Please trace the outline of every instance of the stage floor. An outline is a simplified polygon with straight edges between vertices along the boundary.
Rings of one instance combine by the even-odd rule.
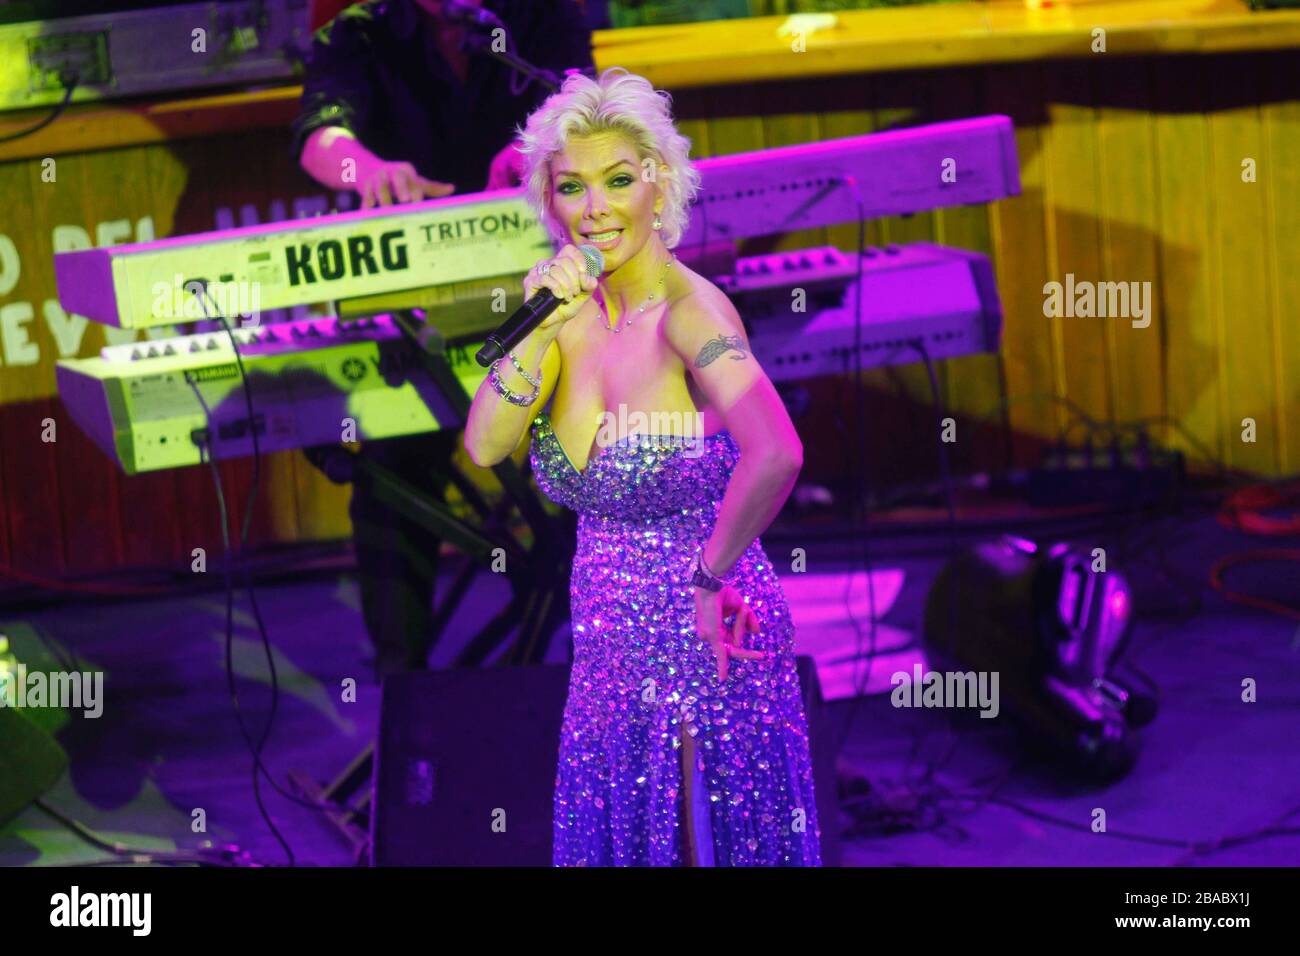
[[[1049,765],[1026,759],[1006,721],[963,721],[952,731],[943,712],[893,708],[886,693],[829,703],[830,724],[847,736],[840,767],[864,776],[914,827],[890,834],[841,814],[842,852],[847,865],[1162,865],[1183,861],[1222,865],[1295,865],[1300,858],[1300,835],[1253,841],[1187,860],[1189,845],[1266,828],[1300,802],[1300,631],[1295,622],[1226,602],[1206,586],[1206,572],[1218,555],[1271,543],[1226,531],[1204,517],[1100,528],[1077,540],[1106,542],[1112,567],[1130,575],[1138,616],[1129,659],[1160,686],[1160,714],[1141,734],[1143,751],[1131,775],[1107,788],[1070,783]],[[70,721],[59,736],[72,758],[71,770],[45,797],[46,802],[111,839],[139,848],[188,849],[204,838],[237,845],[271,866],[287,859],[256,811],[248,755],[237,729],[224,673],[225,598],[217,592],[181,599],[53,608],[0,620],[0,628],[20,650],[56,647],[106,671],[103,717]],[[289,770],[304,770],[323,780],[339,772],[375,735],[379,704],[354,574],[332,573],[259,586],[259,603],[275,650],[280,690],[279,714],[264,758],[282,785]],[[879,687],[915,638],[927,589],[945,556],[946,535],[877,535],[871,557],[877,574],[902,571],[901,587],[879,606],[878,645],[894,654],[873,666],[872,687]],[[0,831],[0,865],[62,865],[105,858],[37,808],[29,807]],[[316,812],[294,806],[263,783],[263,799],[301,864],[349,865],[351,851]],[[245,714],[259,727],[269,703],[267,666],[247,602],[236,603],[234,660]],[[802,581],[787,587],[795,620],[816,621],[815,629],[849,628],[847,604]],[[463,637],[505,603],[508,585],[485,573],[450,630]],[[810,571],[845,580],[861,570],[854,542],[842,540],[807,545]],[[1279,600],[1296,594],[1292,567],[1240,571],[1231,582]],[[800,545],[797,531],[764,537],[770,557]],[[357,702],[341,702],[340,681],[356,678]],[[1242,680],[1257,681],[1258,703],[1242,703]],[[1091,832],[1095,807],[1105,809],[1108,833]],[[455,640],[434,651],[435,667],[452,659]],[[563,660],[568,635],[558,634],[548,659]],[[196,809],[205,811],[206,835],[190,829]],[[814,625],[801,625],[811,646],[817,643]],[[449,559],[440,586],[458,566]]]

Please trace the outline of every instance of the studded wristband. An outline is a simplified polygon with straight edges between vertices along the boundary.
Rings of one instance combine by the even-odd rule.
[[[540,387],[535,387],[532,395],[525,395],[512,391],[500,379],[498,367],[499,359],[490,366],[488,379],[495,391],[509,403],[519,406],[529,406],[540,396]]]
[[[703,547],[696,553],[692,576],[692,582],[696,586],[712,592],[718,592],[725,586],[727,582],[713,574],[707,568],[703,560]]]

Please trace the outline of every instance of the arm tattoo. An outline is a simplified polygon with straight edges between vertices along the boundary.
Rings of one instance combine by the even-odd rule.
[[[739,335],[719,335],[718,337],[707,342],[700,351],[695,360],[695,367],[703,368],[711,364],[714,360],[728,352],[733,350],[739,354],[731,356],[732,360],[743,360],[748,356]]]

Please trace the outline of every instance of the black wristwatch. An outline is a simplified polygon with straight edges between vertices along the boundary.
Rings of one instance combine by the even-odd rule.
[[[696,554],[693,569],[692,582],[696,586],[712,592],[718,592],[722,589],[726,582],[709,572],[704,565],[702,556],[703,547]]]

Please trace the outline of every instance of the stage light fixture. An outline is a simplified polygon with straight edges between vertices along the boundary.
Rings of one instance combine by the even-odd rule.
[[[1135,688],[1131,675],[1124,674],[1121,660],[1130,630],[1132,594],[1124,574],[1104,566],[1104,554],[1062,543],[1044,547],[1026,539],[1008,535],[961,552],[942,569],[927,597],[923,643],[932,669],[998,671],[1002,708],[1034,741],[1059,754],[1087,776],[1109,780],[1125,775],[1137,760],[1138,740],[1133,731],[1155,718],[1155,699]]]

